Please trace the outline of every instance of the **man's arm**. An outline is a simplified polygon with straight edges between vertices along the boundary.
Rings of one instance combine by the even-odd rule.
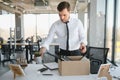
[[[47,37],[45,41],[41,46],[40,51],[41,56],[43,57],[43,54],[47,51],[45,50],[49,50],[49,46],[53,39],[55,34],[55,28],[53,24],[50,29]]]
[[[40,50],[40,54],[42,58],[45,52],[46,52],[46,48],[44,47],[43,46]]]
[[[86,45],[83,43],[81,43],[80,46],[80,52],[84,54],[85,53],[87,49],[86,50]]]
[[[81,53],[84,53],[82,54],[86,53],[87,50],[86,47],[87,44],[86,35],[83,25],[81,21],[79,21],[79,30],[80,42],[80,49]]]

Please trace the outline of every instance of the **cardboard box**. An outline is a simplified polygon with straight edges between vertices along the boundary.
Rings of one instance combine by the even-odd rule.
[[[70,60],[71,59],[73,60],[65,61],[60,61],[60,59],[58,63],[59,69],[59,71],[60,75],[65,76],[79,75],[89,75],[90,71],[90,61],[85,57],[84,56],[81,60],[81,56],[69,56]]]

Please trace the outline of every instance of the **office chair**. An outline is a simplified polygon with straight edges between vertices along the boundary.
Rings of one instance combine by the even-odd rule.
[[[90,60],[90,66],[91,64],[90,71],[92,74],[97,74],[98,71],[101,64],[103,64],[107,63],[107,56],[109,49],[109,48],[95,47],[93,47],[89,46],[86,57]]]
[[[16,58],[24,58],[24,50],[25,48],[21,45],[16,45],[16,48],[14,44],[14,53],[17,55]]]
[[[46,51],[43,56],[42,61],[43,63],[47,63],[56,62],[55,59],[56,61],[56,56],[55,58],[56,54],[51,53],[47,51]]]
[[[34,44],[31,40],[27,42],[29,43],[29,44],[28,48],[29,46],[30,56],[30,61],[28,62],[32,62],[34,60],[33,57],[33,56],[35,52],[39,52],[40,48],[40,43],[42,40],[40,37],[40,35],[38,39],[36,43],[35,41]]]
[[[22,45],[23,41],[24,41],[22,37],[21,39],[20,39],[16,41],[16,45],[14,45],[14,49],[16,53],[20,53],[24,51],[25,47],[25,45]],[[16,47],[15,48],[15,46],[16,46]]]
[[[13,53],[13,49],[10,48],[10,44],[6,45],[8,44],[4,45],[2,45],[1,50],[2,51],[2,55],[4,55],[4,59],[2,61],[3,67],[4,65],[4,63],[7,62],[15,63],[17,61],[15,59],[11,59],[11,54]]]
[[[38,43],[31,43],[33,44],[29,44],[30,57],[30,61],[28,62],[32,62],[34,60],[33,56],[35,52],[39,52],[39,48],[37,44]]]

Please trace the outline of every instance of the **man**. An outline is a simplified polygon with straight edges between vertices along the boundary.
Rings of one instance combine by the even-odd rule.
[[[43,55],[48,48],[50,43],[51,43],[53,39],[55,34],[57,35],[59,41],[58,41],[60,49],[60,51],[61,55],[72,56],[81,55],[81,52],[83,55],[86,51],[86,46],[87,42],[85,38],[85,34],[84,30],[83,25],[79,19],[71,18],[70,15],[70,4],[68,2],[64,1],[60,3],[59,3],[57,7],[57,9],[59,13],[60,20],[57,21],[53,23],[49,31],[49,33],[45,41],[42,45],[41,49],[40,50],[40,54]]]

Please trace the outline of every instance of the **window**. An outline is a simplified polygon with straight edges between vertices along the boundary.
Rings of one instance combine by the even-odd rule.
[[[119,23],[120,19],[120,14],[119,16],[120,12],[120,0],[117,0],[117,9],[116,13],[117,11],[116,15],[117,13],[116,18],[116,39],[115,52],[115,62],[120,63],[120,21]]]
[[[4,37],[3,38],[6,42],[10,36],[10,28],[14,29],[15,27],[15,15],[13,14],[4,14],[0,15],[0,37]]]
[[[45,38],[46,37],[53,22],[54,22],[59,19],[59,15],[57,14],[25,14],[24,17],[24,33],[25,39],[28,37],[32,37],[33,36],[35,40],[36,38],[36,36],[42,36],[40,37]],[[77,19],[77,15],[75,14],[71,14],[72,17],[76,17]]]

